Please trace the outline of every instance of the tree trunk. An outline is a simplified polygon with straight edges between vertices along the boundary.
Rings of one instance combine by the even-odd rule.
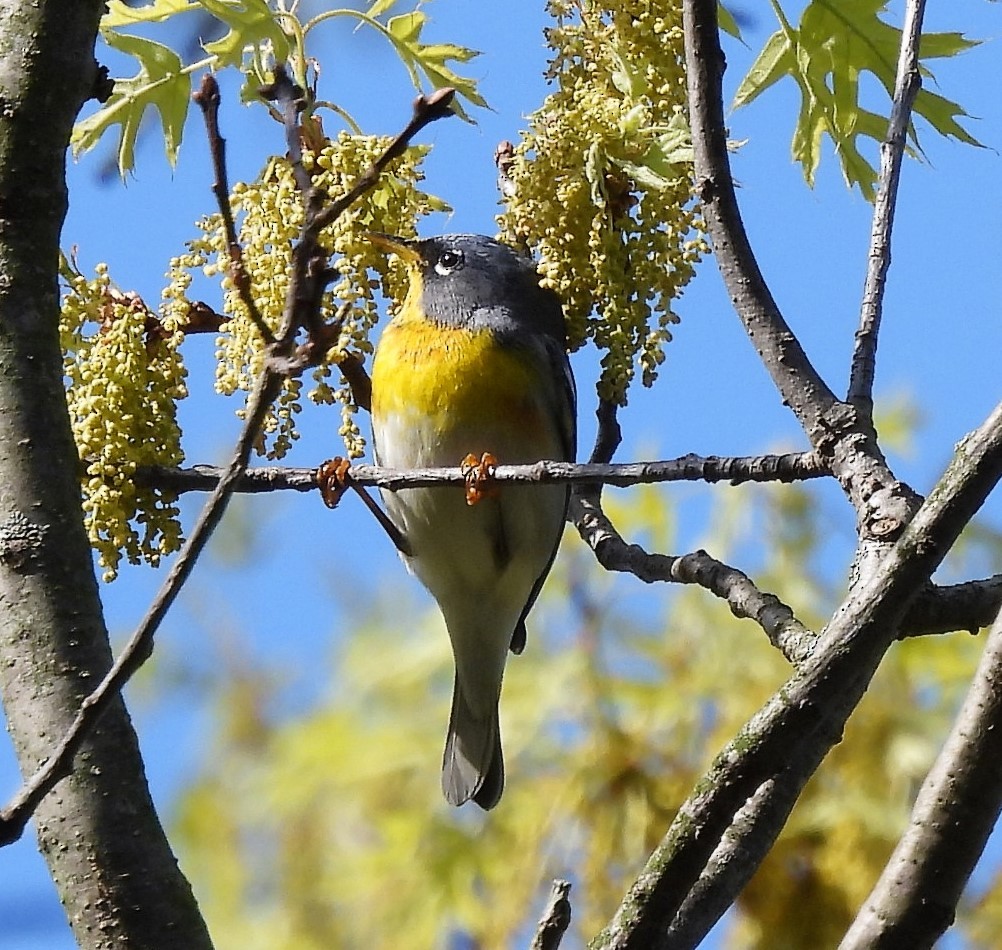
[[[58,332],[57,246],[66,209],[65,158],[72,123],[95,80],[94,42],[103,4],[97,0],[38,0],[0,6],[0,693],[23,775],[31,775],[64,733],[84,698],[110,667],[111,655],[81,513],[76,454],[65,403]],[[81,948],[173,947],[198,948],[212,946],[188,884],[180,873],[153,808],[135,735],[122,701],[114,703],[76,757],[75,769],[42,802],[35,814],[38,839]]]

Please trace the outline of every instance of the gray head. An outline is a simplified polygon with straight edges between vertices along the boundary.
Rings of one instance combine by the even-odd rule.
[[[523,333],[529,329],[546,334],[563,346],[566,338],[562,309],[558,298],[552,291],[542,288],[533,262],[506,245],[484,235],[456,234],[413,240],[373,234],[373,242],[397,254],[411,266],[411,296],[419,301],[424,317],[445,325],[488,329],[500,336]]]

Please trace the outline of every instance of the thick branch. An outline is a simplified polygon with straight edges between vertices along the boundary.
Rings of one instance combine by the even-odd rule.
[[[872,396],[879,327],[881,321],[885,282],[891,259],[891,237],[901,168],[913,102],[921,87],[921,76],[919,66],[919,47],[926,0],[909,0],[906,7],[902,41],[897,68],[895,89],[886,138],[880,149],[880,171],[874,209],[868,265],[859,324],[856,334],[847,399],[866,418],[871,418],[873,407]]]
[[[919,594],[904,618],[901,629],[901,637],[917,636],[964,631],[974,633],[989,625],[1002,607],[1002,574],[990,578],[943,586],[930,585]]]
[[[71,722],[80,702],[111,666],[111,654],[81,512],[76,453],[66,406],[58,328],[58,244],[66,208],[65,159],[74,117],[98,78],[93,46],[104,5],[96,0],[5,3],[0,19],[0,253],[3,277],[0,281],[0,690],[12,741],[23,776],[33,773]],[[33,814],[39,842],[79,946],[88,950],[161,946],[210,947],[209,939],[192,895],[165,838],[148,791],[136,737],[123,703],[116,697],[102,723],[78,748],[77,768]],[[20,834],[23,822],[0,820],[0,839],[8,841]]]
[[[948,739],[923,784],[915,803],[909,825],[860,913],[840,945],[840,950],[891,950],[902,947],[930,949],[954,920],[957,903],[1002,810],[1002,611],[989,634],[977,672]]]
[[[840,739],[845,722],[863,694],[885,651],[896,638],[901,620],[913,600],[1002,475],[1002,403],[983,425],[960,444],[952,463],[920,510],[872,574],[857,586],[838,609],[820,639],[812,662],[801,667],[725,748],[683,807],[609,926],[592,945],[597,948],[651,948],[695,945],[727,909],[772,845],[798,795],[831,746]],[[723,841],[742,807],[741,819],[755,832]],[[698,904],[689,897],[698,890]],[[744,808],[754,796],[754,807]]]

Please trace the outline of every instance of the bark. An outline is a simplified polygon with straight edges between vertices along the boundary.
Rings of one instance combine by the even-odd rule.
[[[66,209],[65,158],[72,123],[97,76],[92,50],[103,4],[94,0],[39,0],[33,3],[7,3],[0,10],[0,448],[0,693],[22,772],[27,777],[44,761],[71,723],[83,699],[110,667],[111,655],[81,513],[76,454],[65,404],[58,333],[57,246]],[[123,703],[117,700],[81,747],[72,770],[34,812],[38,838],[80,947],[209,947],[210,943],[187,882],[180,873],[152,805],[135,736]],[[7,827],[8,838],[20,829]]]

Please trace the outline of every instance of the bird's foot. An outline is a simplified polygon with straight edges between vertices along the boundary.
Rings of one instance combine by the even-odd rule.
[[[484,452],[479,458],[473,454],[469,454],[461,461],[461,470],[465,480],[466,503],[472,506],[489,497],[496,497],[499,492],[495,476],[495,469],[499,462],[490,452]]]
[[[349,472],[351,465],[350,460],[344,457],[336,456],[320,465],[317,471],[316,480],[326,507],[333,509],[337,506],[349,486]]]

